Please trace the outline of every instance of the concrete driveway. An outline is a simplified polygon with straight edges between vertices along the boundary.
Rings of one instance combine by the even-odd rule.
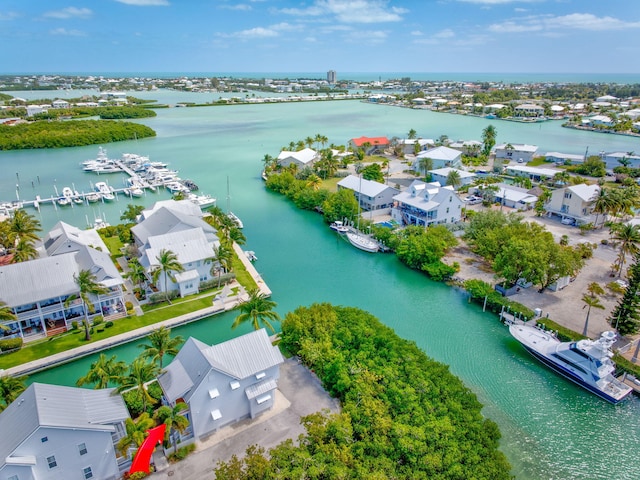
[[[234,454],[242,458],[247,447],[254,444],[262,446],[267,450],[290,438],[296,440],[300,434],[304,433],[304,429],[300,424],[301,417],[325,409],[338,412],[340,408],[337,400],[330,397],[323,389],[318,378],[294,358],[286,360],[281,367],[276,398],[273,409],[252,420],[248,419],[226,427],[203,441],[197,442],[197,450],[183,461],[175,464],[156,464],[160,470],[148,477],[154,479],[189,480],[214,479],[213,469],[219,461],[228,461]]]

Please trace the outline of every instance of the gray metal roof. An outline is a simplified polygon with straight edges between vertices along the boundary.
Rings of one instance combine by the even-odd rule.
[[[107,251],[101,251],[85,246],[80,246],[76,255],[76,261],[80,269],[88,270],[95,276],[97,281],[108,287],[124,284],[124,280],[111,259]]]
[[[76,251],[80,245],[88,246],[108,252],[108,248],[95,229],[82,230],[63,222],[58,222],[48,233],[43,241],[48,256],[52,256],[66,253]]]
[[[215,228],[203,221],[200,217],[176,211],[166,207],[162,207],[154,211],[147,217],[131,229],[132,233],[139,243],[145,245],[148,241],[149,237],[196,228],[201,228],[210,242],[215,237],[216,232]]]
[[[129,417],[124,401],[120,395],[112,395],[114,389],[91,390],[87,389],[35,383],[27,388],[23,393],[0,414],[0,463],[4,461],[20,444],[40,426],[71,429],[114,431],[112,424],[120,422]]]
[[[251,385],[245,389],[245,393],[248,399],[252,399],[262,394],[275,390],[277,387],[277,383],[275,379],[268,379],[261,382]]]
[[[174,359],[164,370],[162,374],[158,377],[158,381],[169,402],[174,402],[179,398],[185,395],[194,385],[180,360]]]
[[[439,146],[420,153],[416,157],[420,159],[423,158],[430,158],[434,160],[452,161],[458,158],[461,158],[462,153],[460,151],[444,146]]]
[[[188,230],[178,231],[148,237],[147,241],[149,246],[145,252],[150,265],[158,265],[157,259],[163,249],[169,250],[175,254],[179,262],[183,265],[205,259],[215,257],[214,247],[220,242],[208,242],[202,229],[198,228],[193,228]]]
[[[383,192],[389,189],[394,192],[398,192],[398,190],[394,188],[378,182],[370,180],[362,179],[359,176],[349,175],[338,182],[338,186],[357,192],[372,198],[375,198]]]

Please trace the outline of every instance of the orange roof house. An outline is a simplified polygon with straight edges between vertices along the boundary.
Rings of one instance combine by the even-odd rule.
[[[364,150],[366,154],[370,154],[376,152],[381,152],[385,149],[389,147],[390,143],[388,137],[367,137],[363,136],[358,138],[354,138],[349,141],[350,146],[355,149],[362,148],[366,143],[370,146]]]

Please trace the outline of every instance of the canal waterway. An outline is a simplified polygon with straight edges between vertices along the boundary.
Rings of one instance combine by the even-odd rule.
[[[618,406],[609,405],[535,363],[495,317],[468,303],[463,292],[432,281],[400,264],[393,255],[369,254],[356,250],[327,228],[316,213],[300,211],[283,198],[266,191],[259,175],[264,154],[277,155],[281,146],[318,133],[328,136],[330,143],[343,144],[353,137],[382,135],[404,137],[412,127],[424,138],[436,138],[444,134],[453,139],[478,139],[488,120],[352,102],[307,103],[198,108],[173,108],[158,111],[158,117],[141,121],[159,132],[156,138],[106,145],[110,157],[126,152],[148,155],[179,170],[181,178],[193,178],[204,192],[218,197],[220,207],[227,208],[227,181],[229,177],[231,208],[245,221],[246,249],[254,250],[259,258],[255,266],[271,288],[281,316],[301,305],[322,302],[360,307],[371,312],[405,338],[415,341],[429,356],[447,364],[484,403],[483,413],[498,423],[503,435],[500,445],[512,464],[515,477],[524,480],[561,479],[640,479],[640,402],[636,397]],[[81,171],[78,163],[97,154],[97,146],[55,150],[0,152],[0,198],[11,200],[18,181],[20,194],[34,196],[67,185],[88,185],[99,178]],[[583,154],[587,145],[591,151],[640,150],[639,139],[563,129],[555,122],[531,125],[494,121],[500,142],[536,143],[541,149]],[[193,336],[208,343],[216,343],[248,331],[248,326],[233,332],[230,327],[235,314],[231,312],[175,329],[176,335]],[[88,369],[92,356],[32,376],[30,380],[70,385]],[[46,230],[60,219],[82,227],[94,214],[91,207],[56,209],[45,207],[37,214]],[[110,223],[116,223],[128,200],[103,205],[98,208]],[[139,353],[138,342],[111,349],[119,358],[129,361]],[[133,201],[150,205],[156,198],[169,198],[164,192]]]

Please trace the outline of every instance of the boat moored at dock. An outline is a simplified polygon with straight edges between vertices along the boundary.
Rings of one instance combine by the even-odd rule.
[[[615,378],[615,365],[611,359],[613,353],[611,349],[617,335],[610,331],[603,332],[598,340],[583,339],[576,342],[561,342],[552,333],[533,326],[517,323],[510,323],[509,328],[511,335],[523,345],[534,357],[559,374],[604,399],[614,404],[619,403],[632,392],[631,388]]]
[[[371,253],[376,253],[380,248],[379,244],[371,238],[358,232],[347,232],[346,235],[347,238],[352,245],[361,250]]]

